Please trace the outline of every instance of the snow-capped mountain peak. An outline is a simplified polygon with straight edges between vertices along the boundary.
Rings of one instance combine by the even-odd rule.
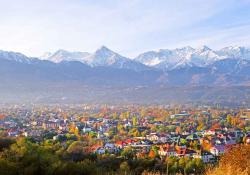
[[[199,47],[195,50],[196,53],[200,53],[208,51],[210,51],[212,50],[208,47],[204,45],[203,45]]]
[[[41,56],[40,59],[43,60],[47,60],[51,57],[52,53],[48,52],[47,52]]]
[[[30,64],[30,62],[35,58],[28,57],[18,52],[6,51],[4,51],[0,50],[0,59],[4,59],[13,61],[21,63]]]
[[[250,49],[242,46],[228,46],[230,47],[226,47],[220,50],[220,53],[223,55],[229,56],[227,57],[233,59],[246,60],[250,60]]]
[[[69,52],[65,50],[61,49],[59,49],[59,50],[53,53],[53,54],[48,52],[43,55],[43,56],[39,58],[43,60],[48,60],[54,62],[54,63],[58,63],[64,61],[80,61],[84,58],[90,55],[90,53],[86,52]]]
[[[172,50],[165,49],[161,49],[156,51],[151,51],[140,54],[137,58],[136,56],[135,60],[136,60],[143,63],[143,64],[157,68],[164,69],[170,69],[181,68],[183,65],[188,66],[192,66],[205,67],[213,64],[214,62],[229,58],[235,59],[246,60],[250,60],[250,50],[244,47],[231,46],[223,49],[219,51],[214,51],[210,48],[204,45],[194,49],[191,47],[185,47],[178,49],[179,48]]]
[[[93,67],[98,66],[110,66],[116,62],[117,64],[118,62],[121,67],[124,61],[130,60],[128,58],[124,57],[113,51],[109,49],[105,46],[102,46],[99,48],[93,53],[87,57],[81,60],[84,61],[89,65]]]
[[[99,47],[95,52],[91,54],[87,52],[70,52],[61,49],[53,53],[48,52],[39,58],[28,57],[20,53],[15,52],[1,51],[0,49],[0,59],[4,59],[22,63],[30,64],[57,65],[54,63],[59,63],[63,61],[79,61],[84,63],[92,67],[102,66],[106,67],[110,67],[119,69],[123,68],[130,69],[137,71],[152,69],[165,69],[169,70],[173,69],[193,67],[217,67],[218,71],[220,69],[224,71],[229,69],[229,72],[238,71],[243,67],[250,64],[250,49],[245,47],[239,46],[232,46],[226,47],[218,51],[215,51],[208,47],[203,45],[197,48],[187,47],[172,49],[174,50],[166,49],[161,49],[154,51],[149,51],[141,54],[134,59],[130,59],[119,54],[111,50],[105,46]],[[49,60],[47,61],[40,61],[42,60]]]

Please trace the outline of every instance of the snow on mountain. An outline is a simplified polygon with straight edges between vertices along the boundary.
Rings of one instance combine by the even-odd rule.
[[[210,65],[215,62],[215,61],[220,60],[227,58],[226,56],[221,56],[211,49],[209,47],[205,46],[202,46],[198,48],[193,52],[187,55],[186,58],[196,66],[201,67],[205,67]]]
[[[59,50],[54,53],[53,54],[48,52],[44,54],[44,55],[39,58],[39,59],[43,60],[47,60],[51,61],[55,63],[59,63],[63,61],[80,61],[84,58],[90,55],[90,53],[86,52],[69,52],[61,49]]]
[[[124,62],[129,60],[131,60],[127,58],[122,56],[117,53],[112,51],[105,46],[102,46],[99,48],[93,53],[85,58],[81,59],[89,65],[93,67],[100,66],[113,66],[111,65],[115,64],[120,67],[121,69]]]
[[[39,58],[39,59],[44,60],[49,60],[50,56],[51,58],[52,53],[48,52],[46,52],[46,53]]]
[[[186,67],[187,65],[191,65],[192,63],[191,64],[187,58],[186,60],[186,56],[194,51],[194,49],[190,47],[184,47],[184,48],[172,50],[165,49],[161,49],[156,51],[151,51],[141,54],[137,57],[134,59],[148,66],[151,66],[156,68],[165,69],[173,69],[179,67]]]
[[[22,54],[17,52],[5,51],[0,50],[0,59],[4,59],[14,61],[21,63],[23,63],[30,64],[34,58],[31,58],[26,56]]]
[[[229,46],[224,48],[219,51],[220,54],[229,57],[227,58],[235,59],[246,60],[250,60],[250,49],[248,48],[243,47],[239,46]]]
[[[145,65],[140,62],[124,57],[113,51],[109,49],[105,46],[102,46],[99,48],[93,53],[87,57],[83,59],[82,60],[82,61],[92,67],[104,66],[105,67],[110,67],[118,69],[131,69],[137,71],[150,70],[154,69]]]
[[[93,67],[103,66],[104,67],[110,67],[118,69],[124,68],[139,71],[157,69],[163,69],[168,70],[184,68],[195,67],[207,67],[216,69],[221,72],[230,73],[237,72],[246,67],[250,65],[250,49],[244,47],[232,46],[226,47],[218,51],[215,51],[206,46],[202,46],[195,49],[188,46],[188,47],[179,48],[171,50],[167,49],[162,49],[154,51],[149,51],[141,54],[134,59],[130,59],[120,55],[104,46],[102,46],[95,51],[95,52],[91,54],[86,52],[70,52],[63,50],[59,50],[54,53],[46,53],[38,59],[36,58],[28,57],[20,53],[14,52],[0,51],[0,59],[3,59],[15,61],[21,63],[31,64],[43,66],[57,66],[56,62],[57,63],[64,61],[79,61]]]
[[[248,49],[244,47],[240,47],[234,46],[227,47],[219,51],[214,51],[208,47],[206,46],[201,46],[200,48],[194,49],[190,47],[186,47],[179,49],[170,50],[166,49],[161,49],[157,51],[152,51],[146,52],[141,54],[137,57],[134,59],[146,65],[157,68],[164,69],[173,69],[187,67],[191,67],[195,66],[200,67],[208,67],[218,61],[230,58],[233,59],[246,60],[250,60],[250,49]]]

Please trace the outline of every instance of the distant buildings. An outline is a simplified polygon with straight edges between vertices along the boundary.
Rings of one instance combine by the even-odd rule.
[[[171,118],[182,117],[188,117],[192,115],[188,113],[184,113],[186,114],[173,114],[172,113]]]

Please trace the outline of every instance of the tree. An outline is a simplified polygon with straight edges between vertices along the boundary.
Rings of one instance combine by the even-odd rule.
[[[203,141],[201,145],[202,149],[203,150],[210,151],[210,148],[214,145],[212,143],[208,143],[205,141]]]
[[[10,139],[4,137],[0,137],[0,152],[5,148],[9,148],[11,145],[12,143],[13,145],[14,141]]]
[[[156,155],[155,157],[155,152],[152,150],[151,150],[148,156],[152,159],[155,159]]]
[[[129,146],[124,149],[123,150],[121,153],[121,156],[128,159],[133,159],[134,155],[135,155],[135,151],[133,150],[131,146]]]
[[[150,131],[146,130],[142,132],[141,131],[141,136],[143,137],[147,137],[146,136],[149,132]]]
[[[136,126],[136,118],[133,118],[133,126]]]
[[[127,173],[128,171],[129,173],[130,168],[127,162],[122,162],[124,163],[120,164],[120,168],[122,171]]]
[[[230,123],[231,121],[230,114],[227,114],[227,122]]]
[[[221,127],[220,123],[218,123],[214,125],[213,128],[216,129],[220,129]]]
[[[90,133],[89,131],[89,136],[91,136],[91,138],[94,138],[96,134],[94,133],[96,132],[91,131]]]
[[[134,134],[134,137],[140,137],[140,133],[137,129]]]
[[[154,152],[156,157],[159,156],[158,150],[159,152],[160,147],[159,147],[155,145],[152,147],[152,148]]]

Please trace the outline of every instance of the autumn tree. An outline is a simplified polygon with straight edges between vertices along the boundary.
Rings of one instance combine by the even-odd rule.
[[[155,159],[156,155],[155,157],[155,152],[152,150],[151,150],[148,156],[153,159]]]

